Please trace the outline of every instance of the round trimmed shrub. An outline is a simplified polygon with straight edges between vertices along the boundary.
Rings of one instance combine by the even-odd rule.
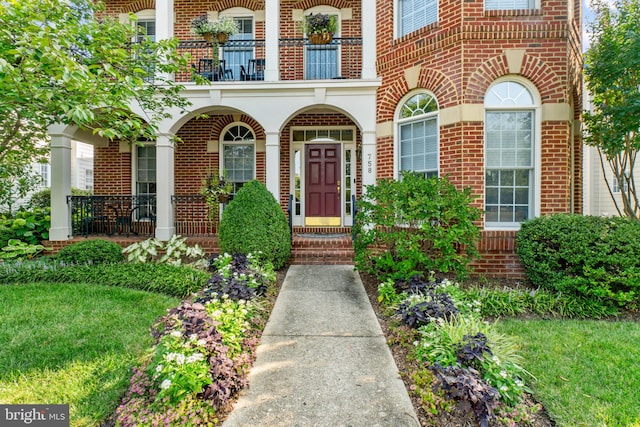
[[[240,189],[224,211],[220,223],[218,241],[221,250],[231,254],[238,253],[253,254],[262,261],[271,262],[275,269],[279,269],[285,265],[289,258],[291,249],[290,231],[286,217],[281,207],[265,185],[256,180],[247,183]]]
[[[95,239],[74,243],[61,249],[56,256],[57,260],[70,264],[103,264],[116,263],[124,261],[124,256],[122,252],[122,247],[117,243],[105,240]]]

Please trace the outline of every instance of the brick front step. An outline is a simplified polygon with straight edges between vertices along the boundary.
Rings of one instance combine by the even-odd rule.
[[[294,230],[290,262],[290,264],[343,264],[352,265],[354,256],[351,235],[347,233],[313,233],[297,232]]]

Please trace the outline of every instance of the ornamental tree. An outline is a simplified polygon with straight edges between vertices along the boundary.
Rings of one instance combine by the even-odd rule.
[[[104,15],[102,7],[89,0],[7,0],[0,3],[0,163],[26,163],[37,160],[47,153],[46,134],[48,126],[55,123],[70,124],[109,139],[137,140],[141,138],[154,138],[158,123],[168,116],[170,109],[177,108],[183,111],[189,104],[179,93],[184,88],[167,77],[176,72],[188,70],[188,58],[177,53],[177,39],[153,41],[141,34],[138,25],[120,23],[115,19]],[[131,102],[137,102],[144,113],[140,116],[132,113]]]
[[[604,174],[606,182],[619,214],[640,220],[640,207],[634,174],[640,143],[640,24],[640,0],[618,0],[612,9],[605,0],[594,0],[595,20],[591,25],[591,46],[585,56],[585,79],[587,88],[592,96],[592,111],[584,113],[585,134],[584,139],[587,144],[596,147],[600,154],[601,164],[604,173],[606,164],[611,168],[619,186],[622,202],[622,207],[613,196],[612,183]]]

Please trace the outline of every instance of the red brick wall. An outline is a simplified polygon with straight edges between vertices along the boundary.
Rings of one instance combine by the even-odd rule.
[[[383,81],[378,93],[377,119],[380,124],[392,122],[399,102],[411,90],[405,80],[405,69],[419,67],[418,87],[434,93],[441,109],[462,104],[483,104],[486,91],[497,78],[510,74],[504,49],[524,49],[525,53],[519,74],[531,81],[539,92],[542,103],[566,103],[574,106],[573,119],[580,119],[581,104],[580,67],[580,3],[575,1],[574,10],[577,18],[570,22],[567,18],[567,3],[562,1],[543,1],[541,10],[530,11],[484,11],[482,1],[439,0],[439,21],[398,39],[393,38],[393,2],[377,1],[377,40],[378,56],[377,67]],[[541,156],[541,180],[540,209],[542,214],[569,212],[575,206],[581,206],[581,144],[579,136],[572,137],[570,121],[546,121],[542,123],[541,141],[537,141]],[[484,124],[480,122],[459,122],[440,126],[440,174],[449,176],[453,183],[461,188],[471,186],[479,208],[484,206]],[[480,248],[483,258],[474,264],[478,274],[519,277],[523,274],[515,253],[515,231],[483,231]],[[381,135],[378,139],[378,177],[391,177],[393,173],[393,138]]]

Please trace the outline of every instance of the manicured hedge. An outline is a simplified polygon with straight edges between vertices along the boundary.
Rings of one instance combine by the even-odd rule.
[[[517,252],[530,280],[539,286],[599,299],[612,300],[621,305],[633,305],[639,303],[640,279],[640,222],[625,218],[613,218],[562,214],[536,218],[523,223],[517,235]]]

